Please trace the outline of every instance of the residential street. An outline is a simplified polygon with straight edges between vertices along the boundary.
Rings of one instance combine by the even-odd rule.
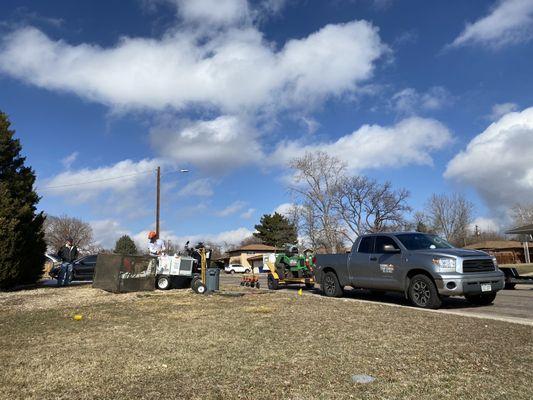
[[[517,322],[533,325],[533,285],[517,285],[516,290],[506,290],[500,291],[493,305],[489,306],[474,306],[470,304],[462,298],[449,298],[445,300],[443,306],[439,311],[451,314],[478,316]],[[352,290],[348,289],[345,293],[345,299],[362,300],[394,305],[410,306],[409,302],[401,294],[395,293],[387,293],[383,295],[374,295],[365,290]],[[230,275],[221,273],[221,285],[226,286],[238,285],[242,276],[241,274]],[[266,274],[262,274],[260,280],[261,288],[267,288]],[[286,291],[297,290],[297,287],[285,289]],[[319,295],[319,291],[315,289],[312,294]]]

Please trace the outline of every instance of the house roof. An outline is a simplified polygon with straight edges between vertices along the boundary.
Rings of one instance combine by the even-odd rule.
[[[230,251],[230,253],[241,252],[249,251],[266,252],[272,252],[279,251],[281,250],[275,247],[262,244],[250,244]]]
[[[506,234],[529,234],[533,235],[533,224],[528,224],[530,225],[526,225],[519,227],[514,228],[510,230],[506,231]]]
[[[503,250],[508,249],[522,249],[522,243],[517,241],[482,241],[484,242],[475,243],[464,247],[467,249],[483,250],[486,249]]]

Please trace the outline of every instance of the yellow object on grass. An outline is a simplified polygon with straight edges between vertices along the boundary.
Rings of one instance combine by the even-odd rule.
[[[298,291],[298,295],[301,296],[303,294],[303,290],[301,287]]]
[[[75,315],[74,315],[73,319],[77,321],[83,320],[82,319],[82,315],[77,314]]]

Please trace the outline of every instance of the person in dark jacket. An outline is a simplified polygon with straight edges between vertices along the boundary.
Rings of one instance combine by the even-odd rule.
[[[59,259],[61,259],[62,263],[58,278],[58,286],[63,286],[68,285],[72,281],[73,269],[73,262],[78,258],[79,254],[77,247],[74,244],[72,238],[68,238],[65,245],[60,248],[57,255]]]

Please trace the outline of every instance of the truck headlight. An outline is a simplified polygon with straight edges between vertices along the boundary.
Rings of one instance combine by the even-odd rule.
[[[432,260],[437,272],[456,272],[456,260],[452,258],[433,258],[433,260]]]
[[[494,256],[490,257],[492,258],[494,264],[495,270],[498,270],[498,265],[497,258]]]

